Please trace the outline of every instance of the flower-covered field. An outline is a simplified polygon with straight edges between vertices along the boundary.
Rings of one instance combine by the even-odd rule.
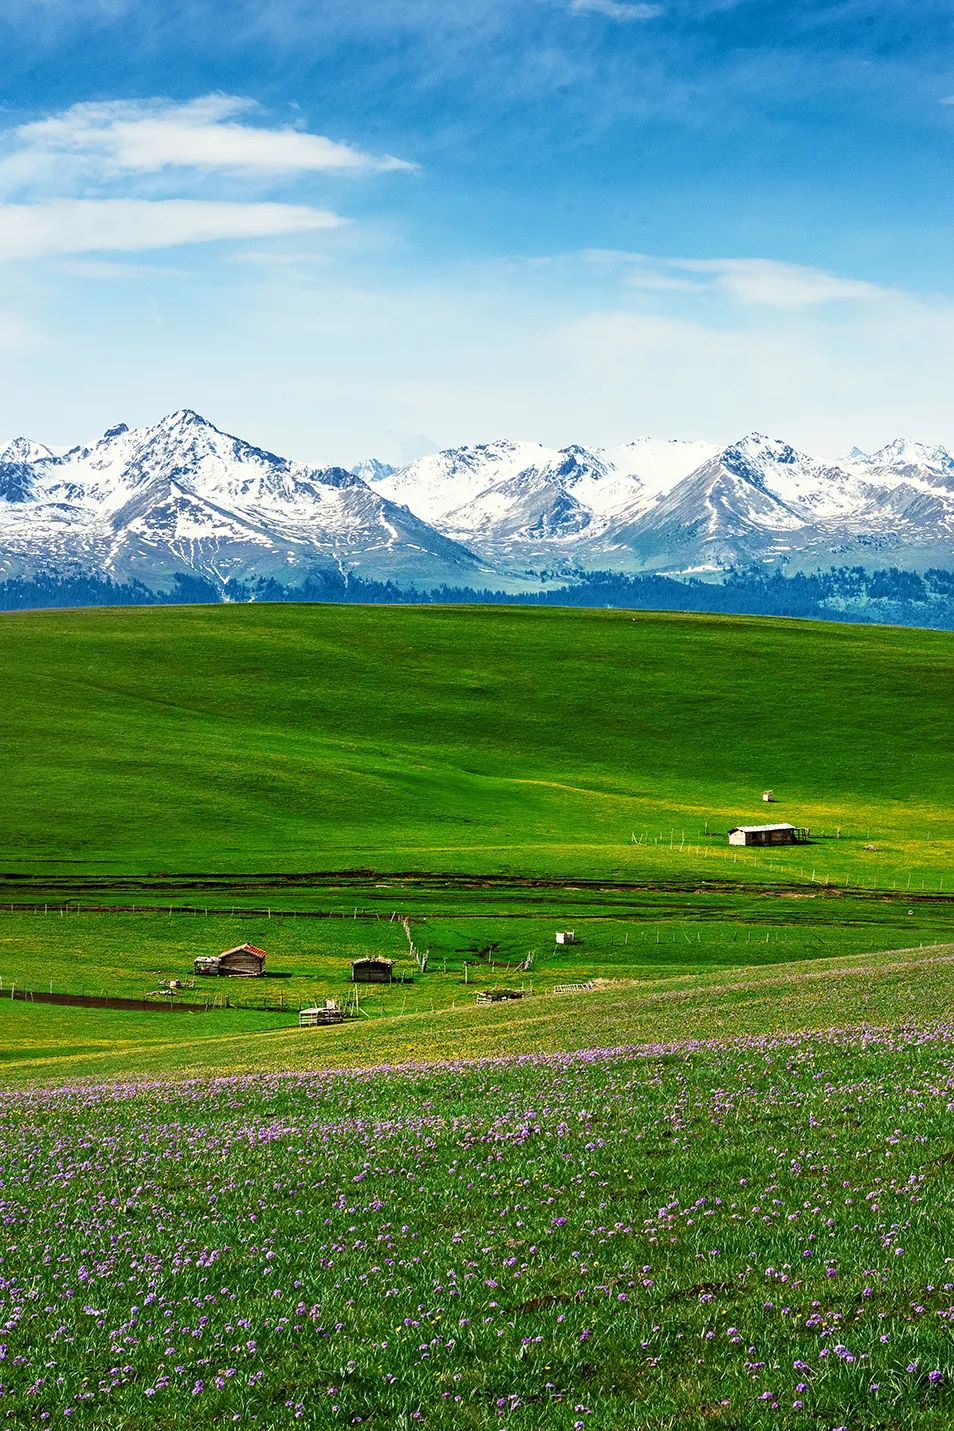
[[[954,1029],[852,1032],[505,1059],[431,1067],[4,1094],[0,1106],[0,1427],[347,1426],[625,1431],[629,1428],[946,1428],[954,1423]]]

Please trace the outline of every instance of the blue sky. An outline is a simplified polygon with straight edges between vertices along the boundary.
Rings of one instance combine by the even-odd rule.
[[[228,429],[298,458],[350,462],[370,453],[398,461],[437,446],[507,435],[553,442],[618,442],[644,434],[731,439],[753,428],[817,451],[875,445],[898,433],[954,445],[954,185],[954,12],[947,0],[658,0],[231,0],[4,0],[0,8],[0,431],[68,443],[121,420],[138,424],[190,405]]]

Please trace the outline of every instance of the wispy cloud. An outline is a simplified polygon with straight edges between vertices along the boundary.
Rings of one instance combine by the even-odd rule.
[[[159,98],[145,101],[83,102],[57,114],[20,126],[13,131],[6,160],[0,163],[0,178],[24,182],[34,177],[46,181],[66,167],[92,178],[116,179],[132,175],[155,175],[167,170],[228,172],[259,177],[297,175],[312,172],[350,174],[412,169],[414,165],[389,155],[375,156],[340,141],[290,126],[268,126],[255,103],[237,96],[211,95],[180,104]]]
[[[241,203],[180,199],[158,200],[128,199],[55,199],[33,204],[0,204],[0,260],[20,260],[90,253],[138,252],[227,239],[251,239],[312,232],[337,227],[345,221],[331,213],[305,206],[273,203]]]
[[[803,308],[839,302],[880,300],[892,294],[894,290],[863,280],[843,277],[815,267],[762,258],[688,258],[664,257],[605,250],[589,250],[585,255],[588,261],[623,268],[627,283],[636,288],[678,291],[702,294],[713,290],[739,304],[780,308]]]
[[[76,104],[66,110],[0,132],[0,259],[12,260],[146,251],[223,240],[261,240],[333,229],[346,222],[335,213],[303,202],[264,202],[274,181],[280,184],[283,199],[288,180],[316,173],[335,176],[408,169],[414,166],[391,156],[376,156],[343,142],[287,125],[268,125],[258,105],[234,96],[212,94],[183,103],[160,99]]]
[[[647,3],[638,3],[638,0],[570,0],[571,13],[580,14],[594,13],[620,21],[645,21],[655,18],[663,13],[664,8],[661,4]]]

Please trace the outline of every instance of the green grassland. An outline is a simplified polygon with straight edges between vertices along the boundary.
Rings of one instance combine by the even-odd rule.
[[[189,978],[194,957],[248,939],[268,949],[268,978],[251,984],[202,979],[183,998],[298,1004],[347,995],[350,960],[368,952],[395,958],[399,983],[363,991],[358,1024],[299,1037],[305,1059],[374,1047],[379,1021],[400,1021],[422,1057],[430,1019],[470,1018],[476,992],[498,984],[522,988],[542,1010],[559,983],[662,984],[952,942],[954,938],[954,766],[949,758],[954,641],[942,633],[747,619],[528,609],[238,606],[219,608],[21,613],[0,617],[6,699],[0,734],[6,817],[0,826],[0,994],[13,987],[138,997],[168,978]],[[247,1046],[279,1048],[271,1034],[292,1017],[231,1009],[190,1016],[25,1007],[0,997],[0,1029],[24,1029],[32,1071],[47,1028],[52,1068],[76,1051],[76,1073],[186,1067],[196,1037],[212,1067],[211,1042],[221,1037],[226,1062]],[[727,847],[728,826],[769,816],[812,827],[811,844],[765,852]],[[531,1047],[535,1016],[480,1010],[481,1027],[523,1029]],[[424,975],[413,961],[400,915],[429,961]],[[555,949],[558,927],[574,927],[579,943]],[[773,807],[758,798],[767,785],[780,797]]]
[[[757,1036],[854,1026],[886,1028],[954,1021],[954,944],[883,953],[681,974],[664,978],[610,982],[584,994],[543,995],[515,1003],[480,1007],[462,997],[435,1009],[403,1007],[397,990],[373,993],[369,1016],[332,1028],[297,1028],[287,1016],[231,1009],[194,1014],[121,1012],[66,1008],[0,999],[4,1081],[9,1087],[132,1079],[196,1078],[241,1073],[276,1073],[491,1057],[529,1052],[563,1052],[631,1044]],[[381,1005],[397,996],[389,1015]]]
[[[588,1431],[943,1431],[954,1419],[951,1109],[954,1105],[954,771],[949,757],[954,640],[934,633],[629,613],[249,607],[47,613],[0,617],[7,703],[0,727],[5,819],[0,823],[0,1178],[4,1227],[0,1425],[148,1429],[222,1425]],[[9,997],[27,989],[139,998],[173,978],[190,981],[193,958],[248,939],[268,949],[265,979],[198,979],[179,996],[201,1010],[71,1008]],[[370,952],[395,959],[395,983],[362,988],[355,1015],[340,1026],[298,1029],[298,1004],[351,996],[350,961]],[[811,844],[761,853],[726,846],[726,828],[769,815],[813,827]],[[519,1002],[477,1006],[476,995],[498,985],[523,991]],[[578,942],[556,947],[555,930],[571,927]]]
[[[2,758],[6,786],[0,869],[41,879],[164,875],[172,888],[199,874],[262,875],[354,870],[643,879],[811,878],[937,889],[951,868],[954,771],[948,756],[954,644],[944,633],[761,620],[595,611],[248,606],[13,614],[0,618],[0,664],[6,674]],[[730,824],[765,816],[759,793],[768,785],[781,797],[769,814],[834,835],[800,851],[728,851],[723,834]]]
[[[170,978],[191,979],[193,958],[248,940],[267,950],[266,977],[254,980],[197,979],[182,997],[204,999],[225,995],[240,1004],[283,997],[292,1003],[348,994],[352,960],[370,954],[392,958],[397,983],[367,986],[360,993],[366,1005],[404,1006],[413,1010],[445,1005],[497,984],[526,985],[543,992],[560,983],[621,978],[652,978],[933,944],[954,937],[954,915],[943,900],[923,900],[908,904],[848,896],[808,899],[724,894],[709,902],[699,895],[696,909],[671,901],[643,905],[639,914],[603,909],[593,899],[586,913],[573,910],[574,945],[555,946],[554,933],[563,909],[556,900],[549,920],[538,913],[417,915],[409,923],[417,948],[428,951],[427,973],[422,973],[410,953],[404,925],[389,918],[248,918],[158,913],[0,913],[0,992],[12,986],[138,999]]]
[[[448,1067],[1,1094],[4,1324],[0,1410],[4,1427],[67,1426],[94,1431],[172,1431],[221,1425],[451,1431],[946,1431],[954,1418],[951,1253],[954,1230],[951,1026],[913,1032],[837,1032],[722,1044],[453,1063]]]

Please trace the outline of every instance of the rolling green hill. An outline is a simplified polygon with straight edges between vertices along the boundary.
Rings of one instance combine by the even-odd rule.
[[[951,865],[954,768],[949,758],[954,640],[941,633],[762,620],[596,611],[247,606],[22,613],[0,617],[0,666],[5,674],[2,761],[6,784],[0,871],[47,875],[256,874],[367,869],[609,878],[764,877],[766,868],[883,885],[921,879],[936,889]],[[768,814],[828,834],[804,852],[730,853],[723,838],[728,825]],[[767,785],[780,797],[769,812],[758,797]]]
[[[642,995],[714,977],[712,1013],[691,1028],[723,1027],[718,1006],[737,983],[846,956],[861,961],[954,939],[951,712],[954,639],[941,633],[733,618],[526,609],[240,606],[24,613],[0,617],[5,700],[1,729],[5,819],[0,824],[0,1016],[8,1050],[3,1077],[91,1076],[323,1061],[440,1055],[459,1037],[492,1052],[498,1024],[507,1048],[584,1046],[587,1039],[652,1037]],[[298,1003],[347,995],[351,959],[372,950],[396,959],[401,983],[366,993],[362,1022],[298,1042],[289,1016],[228,1010],[164,1021],[157,1014],[26,1006],[1,998],[11,987],[140,998],[164,979],[189,977],[194,957],[248,939],[269,949],[268,979],[229,988],[230,997]],[[769,816],[812,827],[809,845],[768,851],[729,848],[726,829]],[[473,1010],[474,993],[499,983],[533,990],[521,1013]],[[585,1010],[613,1010],[608,1026],[549,994],[561,982],[607,983]],[[830,1021],[821,983],[797,983],[807,1001],[797,1027]],[[398,911],[430,963],[423,974],[412,958]],[[575,946],[554,947],[558,927],[576,927]],[[201,981],[193,998],[222,993],[225,981]],[[938,1017],[936,979],[920,1013]],[[779,798],[770,808],[759,797],[768,785]]]
[[[478,1007],[472,1002],[350,1022],[336,1028],[297,1028],[292,1018],[231,1010],[206,1014],[128,1013],[0,1001],[3,1037],[0,1070],[6,1087],[127,1079],[178,1079],[218,1075],[352,1068],[685,1040],[716,1040],[854,1026],[891,1027],[950,1024],[954,1016],[954,944],[936,947],[613,983],[584,994],[533,998],[517,1003]]]

